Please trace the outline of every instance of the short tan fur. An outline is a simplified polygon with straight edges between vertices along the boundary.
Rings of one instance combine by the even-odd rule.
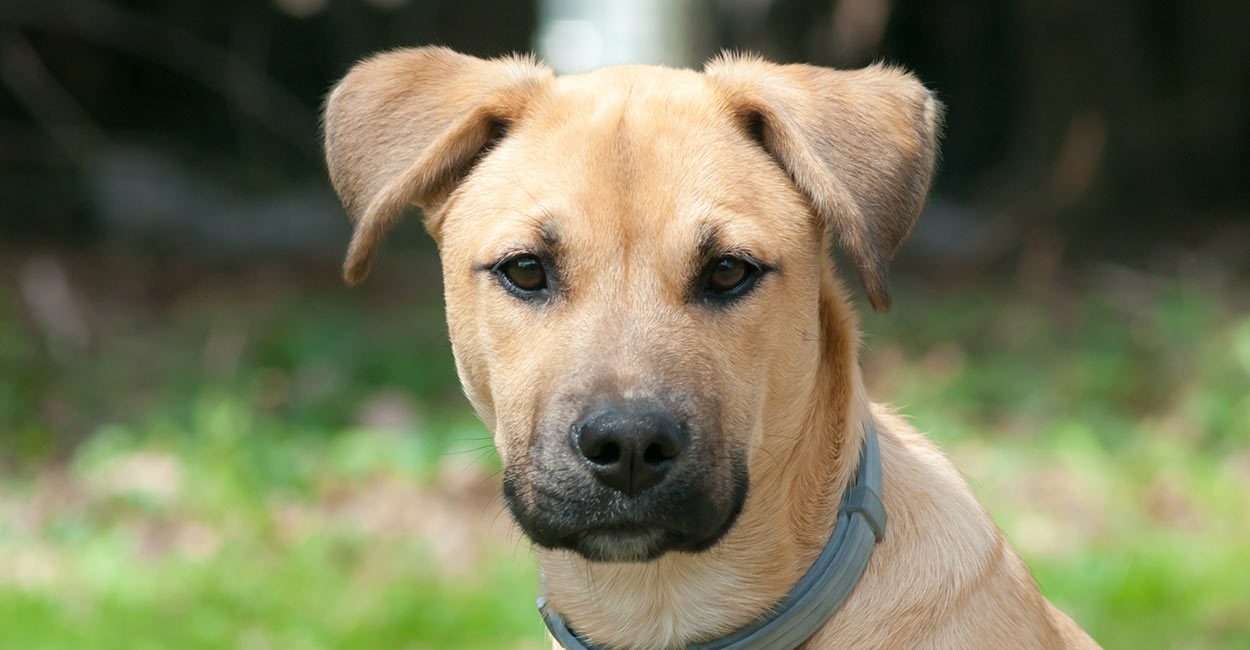
[[[331,179],[356,227],[344,269],[349,283],[362,280],[386,229],[411,203],[421,207],[442,259],[449,330],[459,373],[470,401],[491,431],[513,487],[513,509],[522,519],[537,507],[551,473],[545,437],[562,435],[587,403],[604,395],[631,402],[678,394],[698,441],[698,479],[706,484],[710,508],[725,508],[741,457],[750,488],[732,527],[706,551],[672,550],[646,562],[599,562],[565,548],[539,548],[548,601],[583,635],[614,648],[670,648],[723,635],[756,619],[781,599],[810,565],[829,537],[840,495],[855,470],[865,418],[874,418],[880,435],[888,529],[851,597],[805,648],[1056,648],[1097,646],[1071,620],[1051,605],[948,459],[901,418],[868,400],[860,374],[858,322],[828,249],[844,250],[875,309],[889,308],[886,266],[920,214],[935,166],[941,106],[911,74],[886,66],[844,71],[725,54],[700,72],[644,66],[613,67],[562,77],[524,56],[484,61],[437,47],[389,51],[358,64],[327,98],[324,146]],[[691,297],[706,247],[756,260],[770,269],[746,296],[722,307]],[[509,254],[556,250],[559,284],[542,303],[517,300],[489,269]]]

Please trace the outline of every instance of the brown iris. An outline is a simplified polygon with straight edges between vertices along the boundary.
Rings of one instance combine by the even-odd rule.
[[[743,259],[732,257],[722,257],[712,262],[707,277],[707,289],[714,292],[723,293],[731,292],[741,286],[749,277],[753,268]]]
[[[535,292],[544,289],[547,284],[546,272],[542,263],[536,256],[527,254],[517,256],[504,261],[497,269],[498,273],[515,288],[525,292]]]

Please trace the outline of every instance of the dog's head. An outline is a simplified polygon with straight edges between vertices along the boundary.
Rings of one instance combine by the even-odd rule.
[[[325,116],[325,148],[332,181],[356,227],[345,266],[348,282],[362,280],[384,231],[410,204],[419,205],[441,252],[450,335],[465,391],[493,434],[504,464],[504,493],[521,528],[540,546],[572,549],[593,560],[632,561],[654,558],[670,550],[699,551],[717,542],[733,524],[748,492],[749,473],[771,417],[802,417],[800,405],[820,396],[791,394],[796,386],[809,386],[821,353],[819,299],[821,283],[831,279],[826,246],[836,239],[857,267],[873,307],[887,308],[886,265],[920,213],[934,165],[938,104],[911,75],[883,66],[850,72],[724,56],[701,72],[629,66],[558,78],[528,58],[481,60],[438,48],[392,51],[358,64],[329,96]]]

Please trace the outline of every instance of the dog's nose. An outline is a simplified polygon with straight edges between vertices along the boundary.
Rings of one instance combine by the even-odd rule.
[[[688,435],[673,415],[653,405],[633,403],[600,405],[587,412],[571,429],[575,445],[589,464],[591,470],[602,483],[631,497],[661,481],[671,466],[688,444]]]

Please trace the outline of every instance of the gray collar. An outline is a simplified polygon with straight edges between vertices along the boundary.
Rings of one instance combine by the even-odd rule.
[[[807,640],[831,618],[850,595],[865,570],[875,543],[884,536],[886,521],[886,513],[880,496],[882,492],[882,472],[877,431],[870,416],[864,424],[865,431],[856,477],[844,492],[831,538],[813,565],[774,609],[754,623],[713,641],[687,646],[687,650],[791,650]],[[566,650],[607,650],[584,639],[568,626],[564,618],[546,606],[546,597],[539,597],[537,604],[549,631],[556,641]]]

